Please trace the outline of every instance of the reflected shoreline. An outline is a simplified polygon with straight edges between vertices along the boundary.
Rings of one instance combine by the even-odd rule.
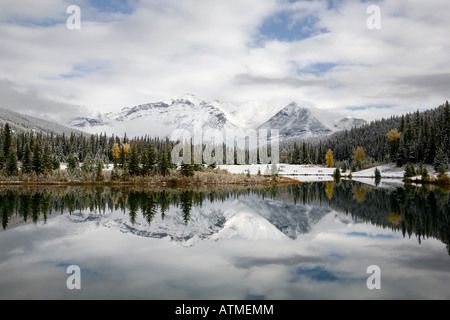
[[[415,235],[420,243],[422,238],[437,238],[450,248],[450,193],[434,188],[419,188],[408,185],[389,190],[353,181],[341,180],[342,181],[312,182],[281,186],[235,186],[223,185],[219,187],[204,186],[176,188],[153,186],[114,186],[110,187],[100,186],[95,187],[75,186],[20,186],[0,188],[0,194],[2,229],[7,230],[28,222],[45,221],[55,215],[84,211],[105,213],[115,211],[121,211],[127,214],[132,225],[138,215],[142,216],[150,226],[154,217],[158,215],[164,216],[171,207],[177,207],[182,217],[181,221],[187,225],[191,222],[191,211],[195,208],[201,208],[206,204],[212,204],[209,208],[221,209],[225,201],[232,200],[247,202],[250,207],[257,208],[264,218],[288,235],[287,230],[282,226],[288,223],[297,225],[290,227],[290,234],[299,234],[308,232],[307,223],[304,213],[305,206],[338,211],[364,222],[401,232],[404,237]],[[277,222],[282,218],[286,222]],[[279,211],[280,206],[285,209]]]

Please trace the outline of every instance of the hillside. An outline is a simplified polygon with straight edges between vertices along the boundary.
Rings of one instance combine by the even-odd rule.
[[[59,135],[66,134],[64,135],[69,135],[73,132],[77,135],[86,134],[79,130],[75,129],[50,121],[31,116],[26,115],[22,114],[9,110],[0,108],[0,124],[3,125],[8,123],[13,131],[28,131],[48,133],[53,133]]]

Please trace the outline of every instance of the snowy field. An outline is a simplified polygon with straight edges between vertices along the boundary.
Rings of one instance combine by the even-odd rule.
[[[276,169],[271,164],[255,164],[253,165],[219,165],[218,168],[226,170],[230,173],[235,174],[244,174],[257,175],[259,171],[261,175],[271,175],[275,169],[279,176],[283,176],[298,180],[302,182],[327,181],[334,181],[332,175],[336,169],[318,165],[303,165],[277,164]],[[394,164],[386,164],[359,171],[352,173],[352,180],[375,186],[375,170],[377,167],[381,174],[381,180],[378,186],[385,188],[395,188],[403,185],[403,180],[405,167],[398,167]],[[436,178],[436,173],[431,166],[427,166],[428,171],[432,177]],[[102,169],[110,172],[113,168],[113,164],[110,164]],[[351,171],[342,172],[341,169],[341,175],[344,179]],[[67,168],[66,164],[61,164],[61,171]],[[450,176],[450,171],[446,173]],[[415,177],[419,180],[420,176]]]
[[[402,186],[403,182],[405,167],[398,167],[394,164],[386,164],[351,173],[352,175],[352,180],[375,186],[376,186],[374,177],[376,167],[380,171],[382,179],[377,186],[390,189]],[[335,169],[317,165],[301,165],[277,164],[278,175],[295,179],[302,182],[325,181],[333,181],[332,175]],[[247,174],[248,170],[252,175],[257,174],[259,169],[262,175],[267,174],[271,174],[272,166],[264,164],[266,165],[220,165],[219,167],[228,171],[228,172],[237,174],[242,173]],[[431,176],[436,176],[436,174],[431,166],[427,166],[427,169]],[[344,178],[351,172],[347,171],[344,174],[341,170],[341,176]]]
[[[321,177],[332,176],[336,168],[332,168],[316,165],[301,165],[279,164],[277,166],[278,174],[285,176],[304,176]],[[399,168],[392,164],[387,164],[351,173],[353,178],[374,178],[376,167],[380,171],[382,178],[390,178],[403,179],[404,167]],[[257,174],[259,169],[262,175],[267,174],[271,174],[272,169],[271,165],[262,164],[260,165],[219,165],[220,169],[224,169],[232,173],[246,173],[250,170],[250,174]],[[340,171],[342,176],[348,175],[349,171],[344,172]]]

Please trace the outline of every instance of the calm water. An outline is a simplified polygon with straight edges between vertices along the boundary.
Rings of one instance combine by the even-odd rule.
[[[387,190],[353,182],[343,181],[339,183],[331,182],[304,183],[295,186],[254,189],[154,190],[127,188],[0,188],[1,217],[0,246],[0,299],[7,299],[320,299],[450,299],[450,195],[442,191],[411,187]],[[80,271],[77,275],[81,289],[68,290],[67,283],[72,274],[67,270],[70,265],[77,265]],[[371,284],[380,284],[380,289],[368,289],[368,277]],[[369,273],[368,266],[378,266],[380,272]]]

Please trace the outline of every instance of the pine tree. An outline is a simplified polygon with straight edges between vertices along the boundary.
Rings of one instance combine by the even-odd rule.
[[[182,162],[180,168],[180,173],[184,176],[186,177],[190,177],[194,175],[194,172],[193,165]]]
[[[447,168],[447,160],[442,146],[437,152],[436,156],[434,160],[433,165],[434,169],[439,173],[439,176],[444,176]]]
[[[144,176],[149,174],[150,173],[150,169],[148,157],[148,154],[146,150],[144,150],[141,157],[141,174],[144,175]]]
[[[146,152],[148,160],[148,171],[151,173],[153,173],[155,169],[155,167],[157,163],[157,155],[154,143],[151,140],[148,144]]]
[[[102,181],[104,180],[103,171],[103,163],[100,157],[98,157],[96,163],[96,169],[95,167],[96,173],[96,178],[95,176],[96,181]]]
[[[50,158],[49,147],[49,145],[47,141],[44,148],[44,152],[42,160],[44,173],[45,172],[51,172],[52,170],[52,166]]]
[[[16,150],[14,148],[10,147],[10,148],[7,155],[5,165],[5,173],[9,176],[16,175],[18,174],[18,170],[17,163],[18,162]]]
[[[396,158],[396,163],[397,167],[399,167],[403,166],[406,162],[406,153],[402,143],[398,149],[398,150]]]
[[[11,131],[9,123],[6,123],[3,130],[3,152],[5,156],[6,157],[12,145],[12,138]]]
[[[338,181],[341,179],[341,173],[339,167],[337,167],[334,172],[333,174],[333,178]]]
[[[405,168],[404,177],[407,178],[415,176],[416,173],[413,165],[409,163],[405,166]]]
[[[30,174],[32,171],[33,170],[32,165],[32,158],[30,146],[28,143],[25,146],[25,148],[22,159],[21,172],[26,174]]]
[[[76,172],[78,168],[78,163],[75,157],[72,153],[70,153],[67,162],[67,171],[71,174],[77,173]]]
[[[376,180],[381,179],[381,174],[378,168],[376,168],[374,174],[374,176]]]
[[[119,161],[121,168],[125,169],[129,169],[127,168],[128,160],[128,154],[130,149],[130,145],[127,143],[123,143],[120,149],[120,154]]]
[[[160,149],[159,153],[158,170],[161,175],[164,176],[168,175],[169,173],[169,163],[167,157],[167,153],[164,147]]]
[[[32,167],[32,171],[38,175],[44,173],[44,169],[41,151],[41,147],[39,141],[35,141],[33,149],[32,161],[31,162]]]
[[[4,148],[0,148],[0,169],[2,169],[4,167],[5,163],[5,155],[3,149]]]
[[[82,165],[82,172],[86,174],[91,173],[94,171],[94,161],[90,155],[89,153],[84,157]]]
[[[135,176],[140,174],[140,165],[139,167],[140,161],[136,142],[133,142],[131,148],[129,158],[129,163],[128,168],[130,175]]]

